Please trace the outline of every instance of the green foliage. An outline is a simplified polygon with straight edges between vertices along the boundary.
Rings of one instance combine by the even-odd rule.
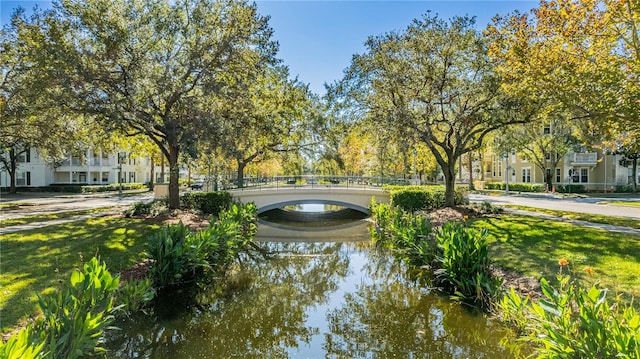
[[[115,302],[120,309],[117,313],[120,316],[129,316],[138,312],[144,312],[148,307],[156,295],[156,291],[152,286],[151,280],[147,279],[143,279],[141,280],[131,280],[122,282],[115,295]]]
[[[110,192],[119,191],[121,187],[123,190],[127,190],[142,189],[147,188],[147,185],[142,183],[120,183],[122,184],[114,183],[116,184],[100,185],[95,185],[81,186],[80,193],[89,193]]]
[[[544,184],[517,183],[509,183],[509,191],[529,192],[533,192],[538,193],[544,192],[546,188]],[[492,190],[506,190],[506,182],[492,182],[485,184],[485,189]]]
[[[375,243],[379,245],[383,245],[393,250],[396,257],[407,262],[414,267],[426,267],[430,266],[434,258],[435,250],[435,246],[431,236],[432,228],[428,219],[420,216],[416,216],[399,208],[394,209],[390,206],[386,204],[378,204],[372,203],[371,207],[372,217],[376,226],[370,228],[370,232]]]
[[[12,336],[4,343],[0,343],[0,358],[5,359],[34,359],[42,357],[41,352],[44,347],[45,343],[44,341],[40,341],[38,336],[34,333],[32,328],[28,326]]]
[[[162,200],[155,200],[151,202],[136,202],[130,206],[130,208],[126,209],[123,214],[126,217],[136,216],[145,214],[158,215],[163,212],[168,210],[167,202]]]
[[[536,357],[540,358],[640,358],[640,314],[630,305],[623,305],[618,297],[611,303],[606,299],[607,290],[599,288],[597,283],[586,289],[579,286],[568,276],[558,276],[559,287],[555,288],[545,279],[541,279],[541,287],[544,297],[536,302],[529,302],[512,292],[507,294],[508,298],[501,301],[500,307],[506,316],[516,312],[519,319],[516,325],[521,331],[524,327],[521,321],[524,316],[529,324],[525,327],[530,331],[524,340],[539,344]]]
[[[475,304],[485,308],[491,308],[499,292],[501,281],[493,276],[490,269],[490,261],[488,251],[487,231],[468,228],[459,222],[447,222],[436,235],[437,245],[440,250],[436,259],[440,266],[435,272],[435,277],[438,282],[451,290],[455,299]]]
[[[370,207],[374,224],[369,230],[375,244],[390,248],[398,259],[405,261],[413,267],[433,269],[437,283],[452,294],[454,299],[466,302],[487,309],[491,308],[499,293],[501,282],[491,274],[486,230],[469,229],[459,222],[448,222],[434,236],[428,219],[385,204],[376,204],[374,199]]]
[[[44,316],[34,323],[34,330],[41,335],[41,340],[45,343],[44,350],[46,358],[80,358],[104,352],[104,332],[113,321],[113,296],[118,287],[119,278],[111,276],[104,263],[100,264],[98,259],[94,257],[84,265],[83,270],[73,272],[68,283],[55,293],[39,297],[39,306]]]
[[[503,207],[493,205],[489,202],[488,201],[484,201],[480,203],[473,203],[468,206],[468,209],[479,215],[494,214],[503,213],[504,211]]]
[[[217,216],[220,212],[229,208],[233,202],[233,197],[229,192],[222,191],[218,192],[190,192],[186,193],[181,197],[182,207],[200,211],[204,213],[210,214]]]
[[[181,222],[177,225],[164,227],[149,238],[149,255],[153,261],[150,270],[150,277],[159,288],[194,282],[203,281],[210,277],[224,273],[230,264],[246,251],[251,243],[256,231],[257,209],[254,204],[241,205],[235,203],[226,211],[221,212],[218,220],[212,217],[210,224],[207,228],[196,233],[189,231]]]
[[[421,210],[427,211],[445,207],[445,188],[441,186],[420,187],[418,186],[386,186],[382,188],[390,190],[391,202],[394,207],[402,208],[403,210],[413,212]],[[466,189],[459,187],[455,189],[454,197],[455,199],[455,205],[460,205],[466,203],[467,194]]]
[[[190,262],[192,258],[189,258],[191,249],[186,242],[187,238],[191,233],[185,225],[181,222],[176,225],[164,227],[149,237],[149,255],[153,261],[149,271],[149,275],[157,286],[162,287],[177,284],[183,281],[183,276],[193,269],[195,263]]]
[[[585,186],[584,185],[574,184],[568,184],[564,185],[560,185],[556,186],[556,190],[561,193],[582,193],[586,192]]]

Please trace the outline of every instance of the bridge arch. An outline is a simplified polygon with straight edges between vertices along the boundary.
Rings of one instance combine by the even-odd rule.
[[[369,208],[372,198],[375,198],[377,203],[389,203],[389,193],[378,189],[338,188],[299,188],[279,188],[251,190],[237,190],[231,191],[234,198],[244,203],[255,202],[259,214],[274,209],[289,205],[296,204],[316,203],[337,205],[353,209],[370,215]]]

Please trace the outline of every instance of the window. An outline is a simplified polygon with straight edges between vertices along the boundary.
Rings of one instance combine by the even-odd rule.
[[[16,161],[19,163],[29,163],[30,161],[31,154],[30,153],[30,148],[27,148],[26,150],[18,155]]]
[[[109,173],[107,172],[102,172],[102,182],[108,182],[109,180]]]
[[[516,163],[516,154],[515,150],[512,150],[511,155],[511,161],[512,163]]]
[[[572,177],[572,182],[575,183],[588,183],[589,181],[589,175],[588,177],[589,172],[588,168],[577,168],[573,170]]]
[[[30,186],[31,184],[31,173],[27,171],[28,172],[18,172],[16,175],[16,186]]]
[[[523,168],[522,171],[522,182],[525,183],[530,183],[531,181],[531,168]]]
[[[546,124],[545,126],[544,124],[543,130],[543,134],[547,135],[551,134],[551,126],[550,124]]]
[[[556,181],[554,182],[560,183],[561,181],[561,170],[560,168],[556,168]]]
[[[498,176],[501,177],[502,177],[502,161],[498,160]]]
[[[551,161],[552,155],[551,153],[545,153],[545,159],[547,162]]]

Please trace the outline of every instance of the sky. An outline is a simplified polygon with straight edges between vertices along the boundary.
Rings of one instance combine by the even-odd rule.
[[[313,1],[295,0],[258,0],[258,9],[261,14],[270,16],[270,25],[274,30],[274,38],[280,45],[278,56],[289,67],[291,75],[308,84],[312,91],[320,95],[325,94],[324,83],[332,83],[342,78],[343,70],[349,66],[353,55],[365,51],[364,43],[369,36],[376,36],[392,31],[400,31],[407,27],[413,19],[420,18],[429,11],[441,18],[448,19],[457,15],[462,16],[467,15],[476,17],[476,24],[479,29],[484,28],[496,14],[506,14],[516,10],[525,12],[537,6],[538,2],[525,0],[461,1],[456,0],[448,1],[421,0],[405,1],[380,0],[376,1],[352,0]],[[0,0],[0,17],[2,25],[8,23],[14,8],[21,6],[29,11],[35,4],[45,9],[51,6],[51,1],[14,1]]]

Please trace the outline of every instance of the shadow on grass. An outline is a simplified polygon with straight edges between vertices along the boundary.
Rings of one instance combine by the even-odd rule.
[[[21,320],[34,314],[36,309],[37,301],[36,293],[41,294],[51,291],[63,281],[67,281],[72,271],[94,256],[99,256],[113,275],[144,259],[148,236],[160,226],[139,220],[129,219],[98,218],[46,227],[41,229],[26,231],[3,235],[2,246],[2,259],[0,270],[0,301],[2,309],[0,325],[3,333],[20,324]]]

